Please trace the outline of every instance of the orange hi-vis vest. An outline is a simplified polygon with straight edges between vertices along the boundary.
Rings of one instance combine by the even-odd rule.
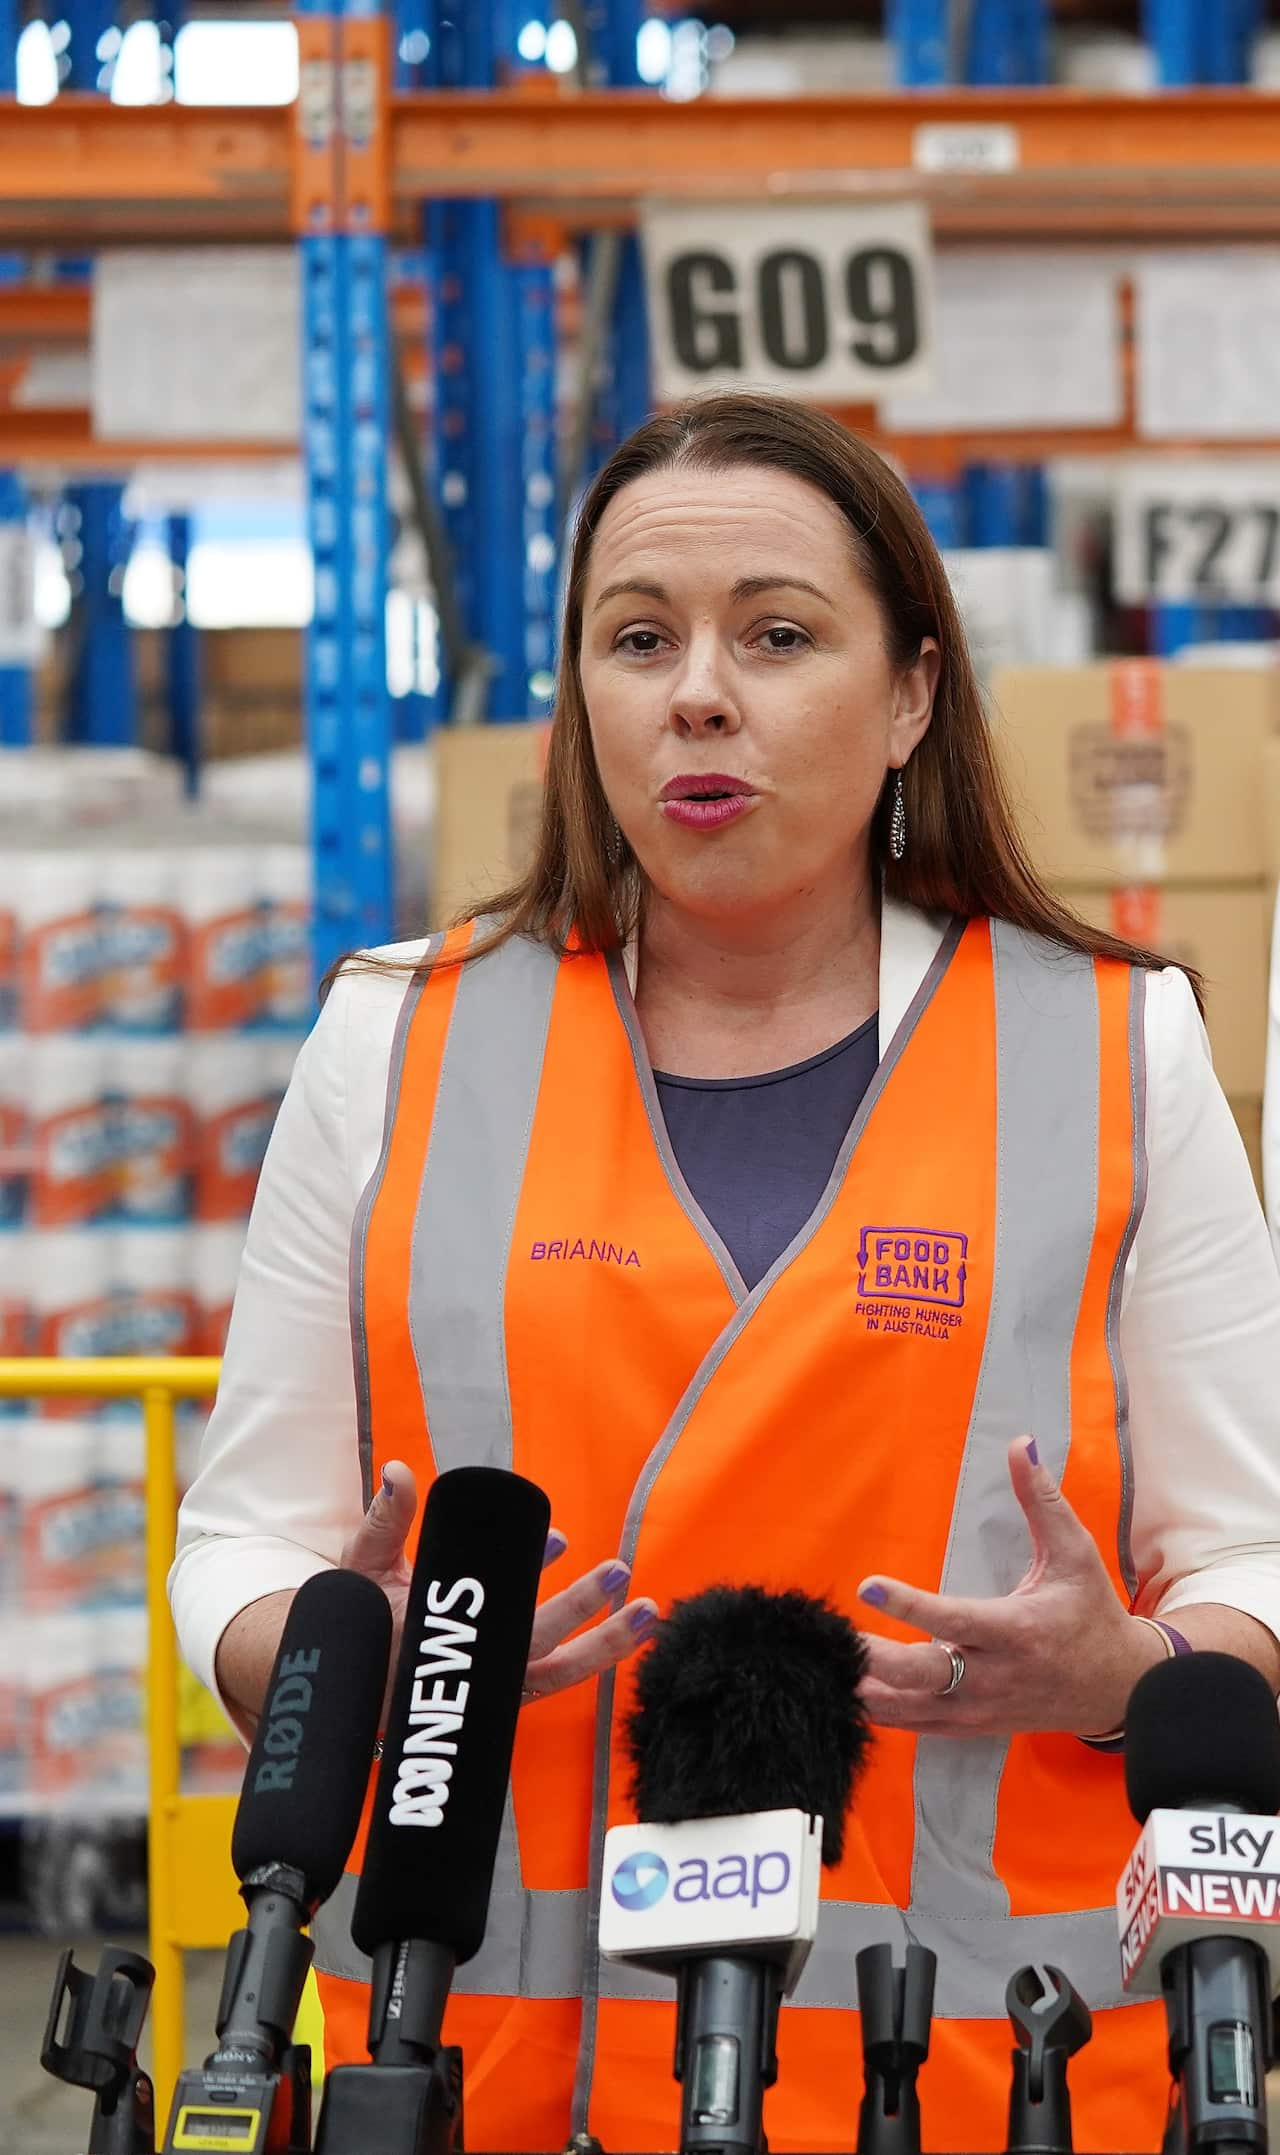
[[[1142,976],[984,919],[954,924],[881,1061],[811,1220],[751,1292],[690,1193],[671,1152],[621,956],[556,955],[523,939],[463,967],[438,962],[465,947],[469,929],[434,944],[406,993],[394,1046],[383,1150],[352,1237],[352,1308],[366,1493],[389,1458],[406,1458],[422,1478],[469,1461],[512,1467],[545,1487],[577,1571],[619,1551],[658,1606],[726,1580],[828,1595],[866,1627],[909,1635],[856,1604],[857,1583],[874,1570],[949,1594],[1003,1595],[1022,1577],[1030,1549],[1006,1470],[1008,1441],[1030,1431],[1129,1604],[1140,1592],[1127,1540],[1133,1490],[1117,1329],[1121,1280],[1144,1197]],[[1077,2147],[1083,2151],[1155,2146],[1168,2082],[1161,2008],[1122,2005],[1114,1889],[1134,1837],[1119,1761],[1061,1733],[951,1741],[878,1730],[837,1869],[825,1874],[820,1936],[781,2023],[779,2084],[766,2096],[765,2126],[774,2151],[853,2149],[862,2083],[853,1957],[866,1944],[923,1942],[940,1956],[931,2056],[920,2081],[926,2148],[1003,2148],[1012,2039],[1004,2007],[1007,1980],[1027,1962],[1062,1966],[1095,2011],[1095,2039],[1072,2066]],[[600,1960],[595,1945],[605,1829],[630,1817],[620,1729],[634,1682],[626,1665],[522,1713],[485,1946],[457,1975],[444,2033],[465,2047],[467,2143],[474,2149],[555,2150],[585,2129],[612,2151],[671,2148],[678,2137],[672,1982]],[[368,1965],[350,1942],[351,1874],[314,1924],[329,2064],[364,2055]]]

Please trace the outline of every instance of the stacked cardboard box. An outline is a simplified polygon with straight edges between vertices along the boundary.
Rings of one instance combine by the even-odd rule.
[[[1269,821],[1267,772],[1280,740],[1280,669],[1214,669],[1123,659],[1078,667],[1006,669],[992,681],[993,724],[1003,763],[1037,867],[1085,919],[1197,969],[1206,983],[1208,1029],[1217,1070],[1258,1176],[1273,866],[1280,842]]]

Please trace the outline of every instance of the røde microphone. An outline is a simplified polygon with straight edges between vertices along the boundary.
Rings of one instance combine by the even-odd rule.
[[[374,1746],[390,1648],[391,1614],[385,1595],[372,1581],[349,1571],[327,1571],[303,1584],[290,1607],[247,1766],[232,1839],[232,1858],[248,1910],[248,1924],[231,1939],[216,2020],[218,2047],[201,2069],[182,2073],[175,2093],[165,2145],[167,2150],[228,2149],[242,2155],[310,2147],[310,2058],[305,2046],[291,2046],[290,2038],[313,1950],[301,1929],[336,1886],[356,1832]]]
[[[1126,1718],[1126,1778],[1129,1802],[1144,1828],[1117,1890],[1123,1981],[1130,1991],[1165,1996],[1173,2090],[1165,2155],[1212,2146],[1221,2155],[1267,2147],[1264,2077],[1271,2051],[1270,2001],[1280,1976],[1280,1820],[1280,1725],[1271,1689],[1255,1668],[1232,1656],[1205,1652],[1168,1661],[1149,1671],[1134,1689]]]
[[[340,2067],[328,2076],[316,2145],[320,2155],[405,2155],[458,2142],[461,2060],[441,2048],[441,2024],[455,1967],[477,1953],[483,1940],[550,1515],[546,1493],[516,1473],[466,1466],[440,1475],[429,1491],[405,1614],[403,1636],[352,1928],[354,1942],[374,1960],[369,2043],[373,2065]]]
[[[635,1706],[625,1729],[634,1769],[632,1793],[641,1826],[614,1828],[606,1838],[600,1941],[603,1955],[669,1971],[677,1982],[676,2077],[682,2088],[681,2154],[756,2155],[763,2145],[762,2095],[777,2077],[776,2038],[780,2000],[795,1985],[817,1932],[820,1863],[838,1862],[852,1786],[868,1747],[868,1729],[858,1690],[867,1659],[864,1643],[846,1618],[823,1600],[747,1587],[716,1587],[674,1606],[637,1668]]]

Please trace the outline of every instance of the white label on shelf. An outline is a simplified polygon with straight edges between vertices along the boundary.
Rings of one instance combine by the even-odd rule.
[[[1115,496],[1115,596],[1123,603],[1180,602],[1280,605],[1280,459],[1175,458],[1131,459],[1118,468]]]
[[[824,402],[867,401],[890,385],[928,385],[932,371],[932,254],[927,216],[919,203],[778,205],[652,204],[643,215],[643,231],[656,397],[671,400],[703,387],[753,386]]]
[[[296,442],[300,434],[300,268],[297,248],[205,247],[184,249],[104,250],[94,266],[91,351],[94,431],[102,439]]]
[[[915,169],[929,173],[996,174],[1015,171],[1020,163],[1020,141],[1017,127],[1004,123],[923,123],[914,129],[912,154]]]
[[[1185,441],[1274,438],[1280,409],[1280,246],[1241,246],[1207,250],[1171,248],[1142,256],[1135,265],[1138,432],[1148,438],[1173,438]]]
[[[1118,423],[1123,411],[1118,299],[1122,266],[1104,256],[1059,251],[950,249],[937,261],[934,286],[935,382],[930,391],[891,397],[881,404],[881,420],[891,430],[912,432],[986,429],[1097,427]]]

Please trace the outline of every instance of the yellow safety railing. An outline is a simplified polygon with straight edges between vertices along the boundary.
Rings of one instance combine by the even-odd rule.
[[[212,1397],[221,1367],[216,1357],[174,1358],[0,1358],[0,1397],[139,1398],[145,1426],[146,1530],[146,1594],[148,1618],[147,1706],[149,1759],[149,1951],[157,1972],[152,2007],[153,2067],[158,2117],[164,2119],[183,2056],[184,1951],[202,1947],[222,1947],[244,1919],[229,1856],[235,1797],[182,1795],[178,1694],[178,1658],[165,1587],[176,1537],[175,1400]]]

